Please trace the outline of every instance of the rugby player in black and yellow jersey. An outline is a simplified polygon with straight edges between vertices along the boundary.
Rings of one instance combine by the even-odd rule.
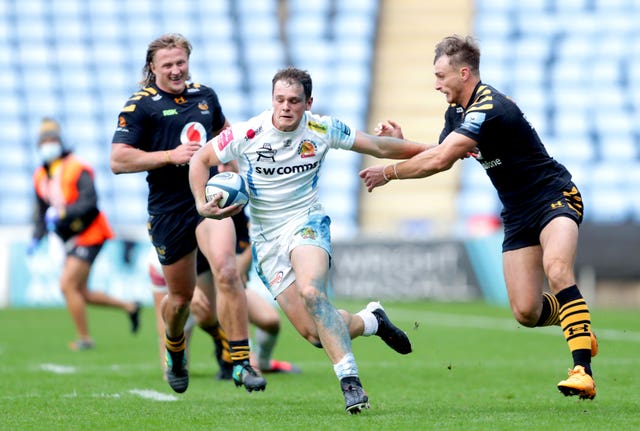
[[[457,160],[472,155],[481,163],[497,192],[503,206],[501,215],[505,233],[503,244],[503,270],[512,311],[517,321],[527,327],[560,325],[573,357],[573,365],[567,378],[558,384],[558,389],[565,395],[576,395],[584,399],[593,399],[597,393],[591,369],[591,359],[597,352],[597,341],[592,331],[589,309],[576,284],[574,268],[579,226],[583,217],[583,203],[580,193],[567,169],[549,156],[537,133],[514,102],[479,79],[480,50],[472,38],[454,35],[445,38],[436,46],[434,64],[436,89],[445,95],[450,106],[445,114],[445,125],[437,145],[405,161],[393,165],[369,167],[360,173],[369,191],[392,180],[427,177],[449,169]],[[395,121],[378,124],[377,133],[402,137],[401,127]],[[552,293],[543,292],[545,277]]]
[[[233,379],[237,386],[243,386],[249,391],[265,389],[266,381],[249,363],[248,320],[246,295],[236,267],[236,239],[232,218],[221,220],[203,219],[196,211],[188,180],[188,164],[193,154],[205,143],[228,125],[216,94],[211,88],[189,82],[189,59],[192,48],[190,42],[180,34],[166,34],[152,41],[148,46],[140,90],[132,95],[120,112],[117,127],[112,141],[111,168],[115,174],[146,171],[149,188],[148,207],[149,218],[148,231],[162,266],[168,289],[162,308],[166,332],[166,378],[173,390],[180,393],[186,391],[189,382],[184,328],[196,283],[196,249],[200,249],[210,264],[214,277],[218,318],[229,341],[230,353],[234,364]],[[242,207],[232,206],[229,211],[238,213]]]

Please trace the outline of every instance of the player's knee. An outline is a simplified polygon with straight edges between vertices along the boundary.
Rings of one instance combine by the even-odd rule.
[[[515,319],[522,325],[526,327],[534,327],[539,319],[539,315],[534,310],[527,308],[519,308],[515,306],[512,306],[512,311]]]
[[[315,309],[316,311],[319,300],[321,299],[319,290],[313,285],[307,285],[305,286],[300,286],[298,289],[307,310],[313,314]]]
[[[241,287],[239,281],[239,279],[236,268],[233,266],[223,266],[217,271],[214,278],[215,280],[215,285],[218,292],[231,291],[237,287]]]
[[[177,311],[181,311],[189,308],[191,302],[192,296],[191,294],[168,293],[167,298],[167,306],[171,307]]]
[[[571,265],[561,259],[555,259],[545,264],[545,274],[549,282],[551,289],[556,292],[575,283],[574,279],[575,279]]]
[[[263,331],[269,334],[274,335],[278,334],[280,330],[280,323],[279,319],[274,319],[276,320],[270,320],[263,323],[260,327]]]

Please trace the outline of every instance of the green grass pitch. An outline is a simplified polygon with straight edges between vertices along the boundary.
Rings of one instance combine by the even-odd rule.
[[[267,391],[250,394],[230,383],[213,380],[215,370],[210,343],[202,332],[196,332],[191,347],[191,385],[185,394],[175,394],[161,378],[152,308],[143,309],[141,333],[130,335],[127,320],[121,312],[97,308],[89,308],[90,327],[98,347],[93,351],[71,352],[66,345],[74,336],[69,316],[64,309],[0,309],[0,428],[8,430],[310,430],[609,430],[640,429],[640,319],[636,310],[592,310],[593,325],[599,337],[600,352],[593,362],[598,392],[593,402],[563,397],[555,388],[571,365],[569,351],[558,328],[523,328],[514,321],[508,309],[477,303],[450,304],[420,301],[383,303],[390,317],[409,333],[415,351],[405,357],[394,353],[377,337],[355,339],[354,350],[363,382],[372,406],[359,416],[347,416],[338,382],[323,351],[314,348],[296,334],[289,322],[284,319],[275,358],[293,361],[304,370],[300,375],[267,375]],[[367,301],[336,301],[337,305],[355,312]]]

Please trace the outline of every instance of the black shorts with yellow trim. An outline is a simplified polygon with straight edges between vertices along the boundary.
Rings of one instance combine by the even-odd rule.
[[[509,251],[540,244],[540,233],[547,224],[556,217],[566,217],[572,219],[579,226],[583,219],[584,208],[581,194],[575,184],[571,182],[562,190],[543,201],[537,206],[530,207],[525,211],[520,211],[516,214],[510,213],[503,214],[504,226],[504,238],[502,248],[503,252]]]
[[[161,264],[166,265],[174,263],[194,250],[197,246],[195,231],[198,224],[202,221],[202,217],[198,214],[194,205],[190,207],[162,214],[150,215],[148,219],[147,228],[150,239],[155,248]]]

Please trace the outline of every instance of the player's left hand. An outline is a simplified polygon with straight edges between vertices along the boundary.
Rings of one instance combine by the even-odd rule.
[[[384,177],[383,172],[385,165],[378,165],[363,169],[359,174],[367,188],[368,192],[370,192],[375,188],[383,185],[388,182]]]
[[[397,122],[390,120],[378,123],[374,129],[374,133],[378,136],[391,136],[399,139],[403,139],[403,134],[402,130],[400,126]]]

